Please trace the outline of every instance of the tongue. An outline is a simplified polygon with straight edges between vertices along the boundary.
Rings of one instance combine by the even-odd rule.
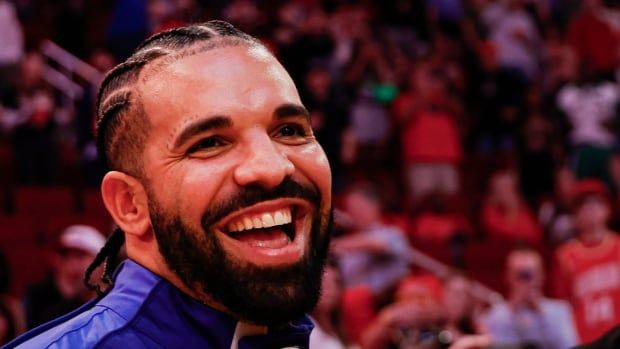
[[[232,237],[253,247],[269,248],[274,249],[282,248],[289,244],[290,240],[286,233],[283,230],[275,228],[264,228],[262,229],[253,229],[236,233]]]

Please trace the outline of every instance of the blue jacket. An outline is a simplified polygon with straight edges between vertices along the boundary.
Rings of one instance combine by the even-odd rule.
[[[24,334],[6,345],[2,349],[9,348],[32,349],[55,348],[59,349],[92,348],[177,348],[230,349],[234,338],[238,338],[238,349],[270,349],[288,347],[308,348],[309,336],[313,326],[309,319],[305,317],[282,329],[275,330],[269,329],[267,334],[239,337],[243,325],[231,316],[204,305],[183,293],[171,284],[133,261],[127,260],[120,266],[115,278],[115,286],[103,297],[86,304],[73,312]]]

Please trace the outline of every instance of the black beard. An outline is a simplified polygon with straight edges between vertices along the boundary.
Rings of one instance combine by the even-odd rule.
[[[319,298],[322,274],[329,243],[331,220],[331,211],[328,217],[320,214],[321,197],[317,189],[305,187],[287,178],[281,185],[269,191],[259,187],[247,188],[225,202],[212,205],[202,218],[202,230],[193,229],[184,222],[179,214],[172,214],[164,211],[156,201],[149,187],[149,206],[152,225],[159,246],[159,250],[169,267],[190,290],[199,291],[223,306],[235,316],[245,321],[257,324],[270,326],[283,324],[299,318],[313,309]],[[289,197],[309,200],[313,205],[309,247],[299,262],[290,265],[274,267],[259,266],[231,258],[221,245],[220,241],[210,227],[219,220],[231,212],[256,203],[272,199]]]

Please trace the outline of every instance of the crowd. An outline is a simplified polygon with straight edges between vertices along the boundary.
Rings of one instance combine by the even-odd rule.
[[[313,316],[320,348],[379,348],[446,347],[461,336],[486,334],[497,347],[534,348],[562,348],[593,340],[620,322],[620,189],[620,85],[620,2],[613,0],[364,0],[247,0],[219,1],[193,0],[0,0],[0,194],[25,185],[97,186],[104,170],[95,153],[93,107],[97,85],[74,76],[84,93],[74,100],[49,84],[47,67],[52,64],[39,49],[47,38],[104,73],[127,56],[148,35],[180,24],[221,18],[264,41],[290,73],[310,114],[315,134],[330,160],[337,199],[332,259],[325,277],[326,291]],[[39,307],[24,294],[12,295],[6,272],[0,268],[0,290],[7,300],[0,303],[0,343],[33,324],[17,309]],[[472,278],[479,272],[470,261],[468,246],[483,243],[491,247],[481,253],[490,257],[478,269],[506,268],[491,279],[505,294],[505,302],[491,302],[473,294]],[[456,272],[438,276],[419,268],[410,248],[421,249],[450,264]],[[85,294],[56,302],[59,313],[71,302],[78,304]],[[44,282],[28,291],[46,293]]]

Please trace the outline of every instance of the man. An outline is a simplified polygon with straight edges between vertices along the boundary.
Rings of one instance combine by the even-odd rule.
[[[571,303],[581,343],[592,341],[620,322],[620,240],[607,226],[611,211],[608,189],[599,179],[583,179],[575,184],[574,218],[578,239],[560,246],[556,253],[555,271],[552,276],[553,291],[557,297],[565,299]]]
[[[83,284],[83,275],[92,260],[105,243],[105,238],[97,229],[84,225],[73,225],[64,229],[58,240],[57,245],[51,255],[50,262],[53,271],[48,278],[41,283],[33,286],[28,291],[24,300],[26,314],[27,328],[33,328],[75,309],[93,297],[95,293]]]
[[[542,257],[535,251],[528,249],[522,249],[511,252],[507,257],[506,270],[506,278],[509,288],[509,295],[508,302],[495,304],[482,319],[483,326],[492,338],[494,344],[514,347],[532,347],[544,349],[564,349],[574,346],[577,342],[575,330],[570,306],[564,301],[549,299],[543,296],[544,276]]]
[[[225,22],[213,21],[159,33],[144,42],[126,62],[113,69],[102,82],[97,105],[99,147],[110,169],[100,186],[106,207],[124,234],[115,232],[94,261],[109,267],[124,239],[128,258],[116,271],[112,287],[104,297],[11,343],[8,347],[29,348],[264,348],[307,347],[312,324],[304,315],[316,304],[327,243],[331,208],[331,176],[327,159],[312,133],[309,118],[290,77],[265,46]],[[103,279],[110,275],[107,267]]]

